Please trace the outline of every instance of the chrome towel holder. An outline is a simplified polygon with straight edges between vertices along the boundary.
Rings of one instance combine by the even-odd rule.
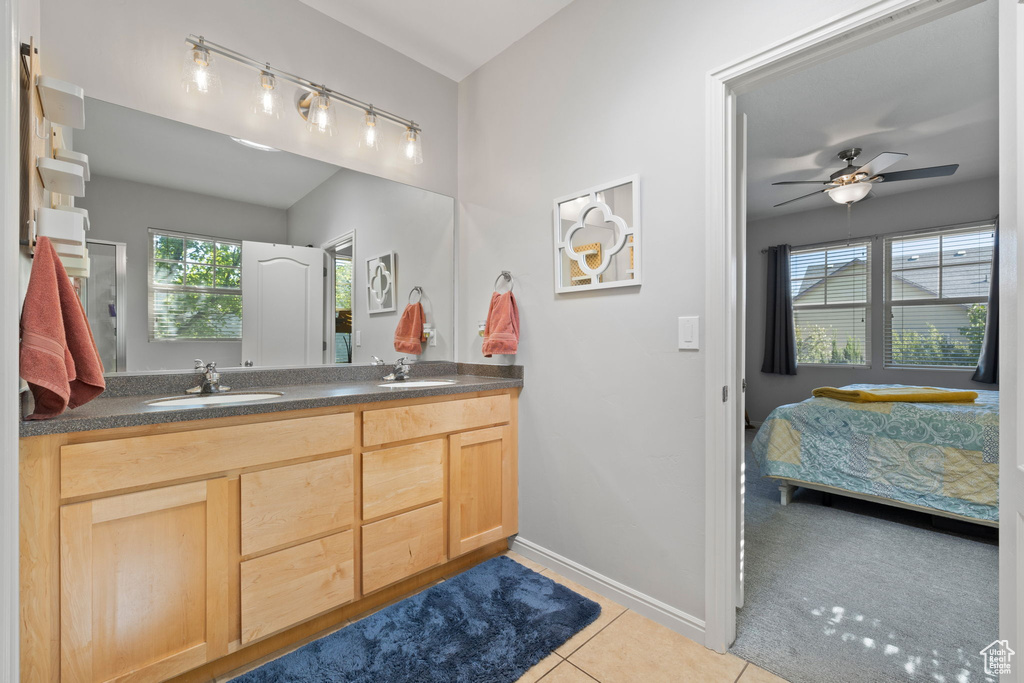
[[[408,303],[411,304],[418,303],[422,300],[423,292],[422,287],[418,286],[414,286],[410,291],[408,298]],[[414,294],[418,295],[418,299],[414,302],[412,298]]]
[[[508,282],[508,291],[511,292],[514,288],[514,279],[511,273],[507,270],[503,270],[496,279],[494,285],[494,291],[497,292],[500,281],[504,278],[504,280]]]

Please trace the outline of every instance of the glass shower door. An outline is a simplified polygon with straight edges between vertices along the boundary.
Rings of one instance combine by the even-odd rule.
[[[126,293],[126,244],[101,240],[87,240],[90,263],[90,277],[82,280],[80,294],[100,357],[106,372],[126,371],[126,344],[123,314],[125,307],[124,301]]]

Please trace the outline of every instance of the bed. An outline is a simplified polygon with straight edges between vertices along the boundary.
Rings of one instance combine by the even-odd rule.
[[[762,475],[779,480],[783,506],[790,502],[793,491],[799,486],[861,498],[991,526],[998,526],[998,391],[979,391],[975,403],[855,403],[826,398],[814,398],[776,408],[763,423],[751,446]],[[842,388],[863,389],[904,386],[854,384]]]

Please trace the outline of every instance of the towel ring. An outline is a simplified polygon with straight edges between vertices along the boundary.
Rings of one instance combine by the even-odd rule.
[[[418,303],[422,300],[423,290],[421,286],[414,286],[410,292],[408,298],[408,304]],[[417,301],[411,301],[414,294],[418,295]]]
[[[500,281],[504,278],[509,284],[508,292],[511,292],[514,288],[514,279],[512,275],[509,271],[502,271],[496,279],[494,285],[494,289],[496,292]]]

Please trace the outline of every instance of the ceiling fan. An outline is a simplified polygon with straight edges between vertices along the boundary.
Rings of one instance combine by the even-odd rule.
[[[883,171],[909,155],[905,153],[884,152],[876,156],[869,162],[858,168],[852,163],[862,152],[861,148],[850,148],[839,152],[838,157],[848,165],[831,175],[828,180],[804,181],[785,181],[773,183],[773,185],[796,185],[801,184],[824,185],[823,189],[775,205],[776,208],[826,192],[834,202],[848,205],[866,198],[874,183],[931,178],[953,175],[958,168],[959,164],[954,164],[885,173]]]

